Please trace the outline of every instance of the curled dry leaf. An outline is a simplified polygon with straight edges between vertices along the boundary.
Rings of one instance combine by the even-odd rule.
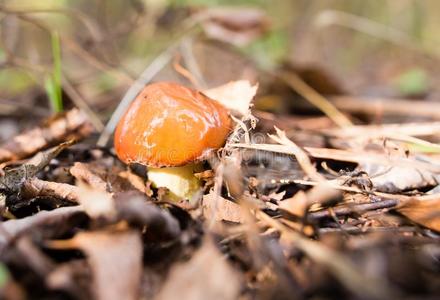
[[[241,276],[228,263],[210,239],[206,239],[201,247],[188,262],[176,266],[172,269],[166,282],[155,299],[159,300],[176,299],[176,294],[181,299],[203,300],[206,299],[221,299],[225,300],[238,298],[241,286]]]
[[[72,139],[80,139],[86,137],[92,132],[93,128],[86,115],[78,109],[72,109],[36,128],[18,135],[9,141],[0,146],[0,162],[25,158],[40,150],[63,140]]]
[[[12,193],[17,192],[21,189],[23,185],[28,179],[32,179],[36,174],[49,164],[51,160],[57,156],[61,151],[73,144],[73,141],[68,141],[46,151],[37,154],[29,160],[29,162],[18,167],[9,169],[4,171],[4,175],[0,178],[0,189],[8,193]]]
[[[27,198],[40,197],[38,196],[53,197],[60,198],[74,203],[78,203],[80,196],[80,189],[77,187],[69,184],[54,182],[46,181],[33,177],[34,178],[27,179],[24,183],[21,191],[23,196]]]
[[[76,179],[84,181],[86,183],[95,189],[105,192],[107,189],[107,183],[99,176],[93,172],[87,164],[79,162],[75,162],[73,166],[70,168],[70,172]]]
[[[142,269],[142,245],[140,233],[137,231],[113,232],[109,231],[96,231],[94,232],[82,232],[78,234],[73,238],[69,240],[52,241],[48,245],[59,249],[71,248],[78,248],[85,252],[92,270],[93,278],[92,292],[95,299],[109,300],[130,299],[139,299],[140,284]]]
[[[246,116],[249,114],[252,100],[256,94],[259,85],[251,85],[250,81],[244,80],[240,80],[238,81],[233,81],[221,86],[204,91],[204,94],[213,99],[219,102],[227,108],[233,111],[238,113],[242,116]]]
[[[415,167],[385,167],[375,166],[383,171],[375,172],[380,174],[376,176],[373,174],[369,173],[375,190],[382,192],[392,193],[396,193],[408,190],[420,189],[431,186],[436,186],[438,181],[440,180],[440,174],[437,174],[428,170],[422,170]]]
[[[413,199],[404,203],[396,209],[400,213],[406,217],[414,222],[422,225],[433,230],[440,232],[440,194],[437,199],[421,200],[417,199]]]

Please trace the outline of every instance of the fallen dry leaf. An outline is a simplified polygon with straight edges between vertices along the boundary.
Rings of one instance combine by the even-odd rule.
[[[428,170],[419,169],[415,167],[384,167],[364,164],[363,168],[368,168],[370,169],[376,167],[376,171],[379,175],[377,176],[373,173],[367,173],[370,175],[372,184],[377,191],[390,193],[397,193],[408,190],[422,189],[431,186],[436,186],[439,179],[440,179],[440,175]]]
[[[53,119],[39,127],[33,129],[18,135],[4,144],[0,146],[0,162],[19,159],[27,157],[40,150],[65,139],[80,139],[90,134],[94,130],[86,115],[77,109],[72,109]]]
[[[73,238],[69,240],[50,241],[49,246],[61,249],[78,248],[85,252],[89,263],[92,269],[93,279],[92,289],[95,299],[105,300],[134,299],[139,299],[140,284],[142,269],[142,244],[140,232],[133,230],[131,231],[118,232],[110,231],[101,231],[83,232],[79,233]]]
[[[92,170],[92,166],[89,165],[91,164],[87,164],[79,162],[75,162],[73,166],[70,168],[70,172],[77,180],[81,180],[83,181],[95,189],[105,192],[107,189],[107,183],[97,174]]]
[[[258,89],[258,85],[251,85],[250,81],[244,80],[237,81],[233,81],[221,86],[204,91],[204,94],[213,99],[219,102],[229,109],[233,111],[237,112],[243,116],[248,116],[249,110],[252,105],[251,103]]]
[[[282,201],[280,201],[279,207],[294,215],[299,217],[303,217],[305,213],[306,209],[308,205],[307,197],[304,191],[299,191],[293,196]]]
[[[437,199],[423,200],[413,199],[405,203],[396,209],[400,213],[406,217],[414,222],[422,225],[426,227],[434,230],[440,232],[440,195]]]
[[[4,173],[0,178],[0,189],[10,193],[19,191],[26,180],[33,178],[36,174],[45,168],[50,162],[53,159],[62,151],[73,144],[73,140],[69,141],[61,144],[48,150],[38,153],[28,161],[28,162],[17,167],[5,170],[6,171],[0,170],[0,171]]]
[[[208,194],[203,196],[203,205],[202,203],[204,217],[208,220],[212,220],[213,218],[217,221],[227,221],[239,223],[243,223],[245,219],[241,206],[235,203],[220,196],[217,196],[213,191]]]
[[[241,286],[241,276],[228,263],[224,257],[214,245],[208,237],[201,247],[188,262],[176,266],[171,271],[167,280],[157,296],[156,300],[165,300],[178,298],[182,300],[189,299],[193,300],[216,299],[228,300],[237,299],[239,295]]]
[[[22,195],[28,198],[35,197],[54,197],[59,198],[75,203],[79,203],[80,193],[80,189],[76,186],[70,185],[70,184],[54,182],[42,180],[35,177],[26,180],[23,184],[23,186],[21,191]]]

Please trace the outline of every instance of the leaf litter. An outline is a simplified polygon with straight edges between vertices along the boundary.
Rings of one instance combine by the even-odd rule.
[[[98,148],[80,140],[91,135],[86,117],[77,118],[77,123],[69,122],[69,111],[56,119],[62,129],[55,134],[49,125],[20,134],[15,141],[40,135],[46,138],[26,150],[8,143],[0,147],[4,164],[0,185],[2,220],[0,227],[0,258],[10,273],[8,285],[17,287],[14,295],[46,298],[67,297],[75,299],[175,299],[274,299],[291,298],[354,299],[413,299],[425,294],[438,295],[440,205],[437,190],[440,171],[438,157],[429,153],[409,150],[408,144],[436,148],[438,144],[429,123],[347,127],[317,129],[311,121],[311,132],[303,128],[301,133],[325,137],[329,143],[312,147],[287,127],[288,121],[279,122],[268,134],[261,128],[270,128],[268,119],[256,120],[251,109],[258,87],[246,81],[237,81],[203,92],[233,110],[235,127],[224,148],[209,160],[208,170],[198,174],[205,184],[201,200],[195,203],[171,202],[161,196],[161,191],[150,186],[145,169],[122,165],[108,149]],[[68,141],[73,137],[80,142],[75,145]],[[33,159],[25,160],[35,153],[40,153]],[[56,143],[61,145],[45,151]]]

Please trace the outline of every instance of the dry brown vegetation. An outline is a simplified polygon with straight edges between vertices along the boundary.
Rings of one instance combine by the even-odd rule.
[[[246,1],[247,7],[231,7],[213,0],[206,3],[135,1],[81,1],[61,4],[0,2],[1,29],[0,82],[0,299],[421,299],[437,299],[440,294],[440,56],[438,45],[438,3],[431,1],[325,1]],[[224,146],[207,157],[196,176],[203,184],[192,199],[174,199],[165,189],[153,186],[143,165],[125,165],[116,157],[112,140],[115,124],[145,84],[161,81],[175,81],[198,90],[230,109],[234,126]]]

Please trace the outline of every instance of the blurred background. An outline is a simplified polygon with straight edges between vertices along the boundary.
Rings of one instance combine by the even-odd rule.
[[[370,99],[393,103],[393,99],[404,99],[413,103],[436,103],[440,98],[439,69],[440,49],[440,2],[433,0],[276,0],[272,1],[256,0],[237,1],[203,0],[89,0],[85,1],[51,0],[2,0],[0,4],[0,141],[4,141],[55,112],[75,106],[84,109],[92,119],[97,129],[101,130],[130,86],[142,75],[142,81],[173,80],[202,89],[222,84],[232,80],[245,79],[260,83],[260,90],[256,102],[256,110],[283,115],[301,115],[319,113],[305,106],[276,74],[286,70],[293,72],[317,92],[326,96],[343,95],[347,97],[330,98],[342,111],[359,112],[367,110]],[[410,109],[396,113],[400,119],[414,119]],[[358,122],[377,120],[377,114],[373,117],[359,118]]]

